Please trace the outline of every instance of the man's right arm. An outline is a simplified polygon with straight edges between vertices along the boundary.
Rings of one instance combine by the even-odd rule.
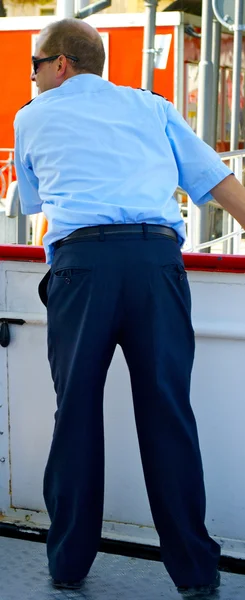
[[[220,183],[210,190],[212,195],[218,203],[236,219],[245,230],[245,189],[240,183],[233,175],[229,175],[229,176],[222,180]]]

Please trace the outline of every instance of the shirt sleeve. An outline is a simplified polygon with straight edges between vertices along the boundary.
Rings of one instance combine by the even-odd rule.
[[[211,147],[198,137],[180,114],[170,102],[167,109],[167,123],[166,132],[170,142],[177,165],[179,174],[179,186],[183,188],[188,194],[196,205],[201,205],[208,201],[213,199],[210,190],[217,185],[232,172],[221,160],[219,156]]]
[[[21,211],[24,214],[34,214],[42,211],[42,203],[39,196],[38,191],[38,180],[33,171],[31,165],[26,165],[21,154],[20,144],[19,139],[19,135],[15,128],[15,166],[17,178],[20,201]]]

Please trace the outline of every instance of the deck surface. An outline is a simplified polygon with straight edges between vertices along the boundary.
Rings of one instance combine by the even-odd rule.
[[[45,544],[0,537],[0,600],[60,600],[64,599],[103,600],[182,600],[180,596],[162,564],[158,562],[102,553],[99,553],[83,586],[79,592],[64,591],[53,589],[49,578]],[[221,587],[214,600],[245,600],[245,576],[221,572]]]

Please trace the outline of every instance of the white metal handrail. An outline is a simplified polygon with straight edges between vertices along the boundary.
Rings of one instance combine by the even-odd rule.
[[[188,208],[188,235],[184,250],[188,252],[199,252],[204,249],[209,248],[211,249],[214,245],[221,244],[222,254],[239,254],[244,253],[241,248],[242,236],[244,230],[236,220],[226,213],[218,203],[214,201],[212,204],[223,211],[223,222],[227,231],[220,237],[199,243],[197,239],[197,221],[199,217],[199,208],[194,205],[189,196],[187,204]],[[244,163],[245,155],[245,149],[228,152],[222,152],[219,155],[223,162],[229,162],[229,166],[239,181],[243,184]]]
[[[0,148],[0,200],[5,198],[8,186],[10,185],[13,180],[14,155],[14,148]],[[5,155],[8,154],[8,158],[2,158],[2,155]]]

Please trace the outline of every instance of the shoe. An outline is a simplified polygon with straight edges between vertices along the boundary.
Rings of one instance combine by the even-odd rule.
[[[78,581],[74,582],[64,582],[54,579],[52,579],[52,585],[57,589],[61,589],[78,590],[81,588],[83,581],[83,580]]]
[[[178,586],[177,589],[180,594],[182,594],[183,598],[191,598],[195,599],[204,600],[207,598],[212,596],[220,585],[220,574],[218,570],[216,576],[216,577],[214,582],[211,584],[202,586],[190,587]]]

